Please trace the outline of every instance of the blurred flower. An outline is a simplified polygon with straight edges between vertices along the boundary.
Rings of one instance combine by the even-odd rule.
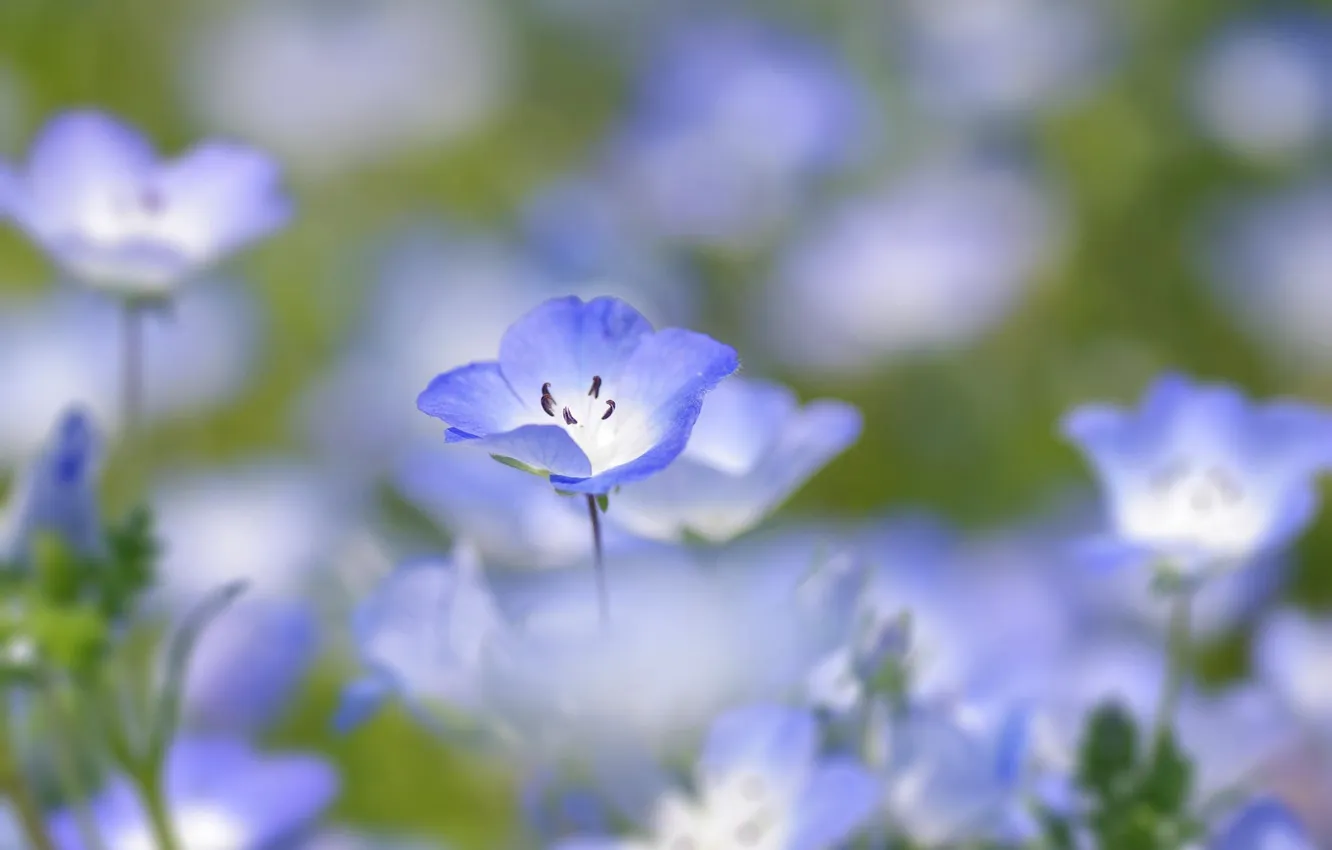
[[[1260,159],[1288,158],[1313,152],[1327,137],[1332,125],[1332,22],[1313,13],[1273,16],[1230,23],[1208,44],[1197,64],[1192,82],[1192,105],[1205,133],[1217,142],[1242,155]]]
[[[1230,386],[1197,384],[1180,375],[1168,374],[1154,381],[1137,412],[1101,404],[1084,405],[1066,416],[1061,427],[1065,436],[1079,448],[1096,471],[1108,503],[1114,538],[1097,544],[1101,555],[1113,560],[1155,560],[1163,570],[1185,578],[1199,578],[1205,571],[1231,569],[1285,546],[1311,521],[1318,504],[1313,478],[1332,462],[1332,413],[1291,400],[1256,405]]]
[[[1294,610],[1287,610],[1271,616],[1259,630],[1254,643],[1255,662],[1263,679],[1279,696],[1295,716],[1332,740],[1332,620],[1312,618]]]
[[[702,405],[703,396],[739,366],[735,351],[703,335],[679,329],[656,331],[636,310],[618,299],[598,298],[586,303],[573,296],[547,301],[511,325],[501,341],[500,360],[471,364],[440,375],[417,398],[420,410],[446,423],[449,442],[472,442],[491,453],[548,477],[557,488],[575,492],[603,494],[616,486],[645,478],[668,466],[684,448]]]
[[[1275,764],[1294,746],[1299,745],[1299,730],[1291,724],[1290,715],[1272,694],[1261,686],[1245,683],[1230,686],[1218,692],[1185,692],[1175,722],[1176,733],[1185,753],[1192,758],[1194,769],[1194,800],[1200,802],[1211,800],[1218,794],[1265,784],[1269,768]]]
[[[690,533],[714,542],[724,542],[753,528],[819,469],[858,438],[862,420],[856,408],[840,401],[820,400],[801,407],[791,391],[778,385],[736,376],[722,382],[711,393],[682,453],[671,466],[649,479],[628,486],[616,494],[611,519],[640,535],[674,541]]]
[[[31,463],[17,482],[0,522],[0,562],[25,561],[35,536],[52,532],[74,550],[84,554],[99,554],[104,547],[97,492],[103,454],[99,435],[89,415],[80,408],[71,408],[60,418],[44,451]]]
[[[168,755],[165,784],[169,813],[181,845],[192,850],[221,847],[230,850],[262,850],[276,846],[287,846],[315,822],[337,795],[339,782],[334,769],[313,756],[289,754],[266,755],[255,752],[246,744],[228,739],[183,739],[176,742]],[[147,815],[127,781],[117,777],[90,805],[99,832],[108,850],[137,850],[156,846]],[[51,820],[51,832],[60,850],[90,850],[81,843],[72,812],[58,812]]]
[[[31,455],[42,442],[51,423],[72,403],[82,405],[113,438],[120,426],[117,392],[121,337],[119,316],[90,295],[65,293],[37,300],[9,301],[0,308],[0,370],[8,377],[0,386],[0,406],[8,412],[0,421],[0,458],[12,459]],[[252,364],[260,355],[257,327],[258,313],[253,297],[237,287],[190,287],[172,302],[169,312],[144,312],[144,405],[148,415],[157,419],[196,416],[236,394],[253,375]]]
[[[905,57],[914,99],[926,110],[954,118],[1014,117],[1063,101],[1086,91],[1108,64],[1113,23],[1107,14],[1114,6],[1093,0],[988,0],[983,5],[961,0],[907,0],[894,27],[902,41],[898,52]]]
[[[432,148],[476,131],[503,109],[511,95],[513,54],[504,20],[491,5],[473,0],[400,0],[329,3],[288,1],[227,4],[229,17],[210,17],[185,59],[186,102],[211,126],[258,140],[278,152],[293,166],[321,177],[405,152]]]
[[[889,722],[886,811],[887,819],[913,840],[930,847],[989,840],[1007,845],[1029,841],[1037,833],[1026,808],[1033,775],[1029,765],[1029,719],[1025,713],[989,714],[961,705],[944,708],[923,706],[913,708],[905,718],[896,718]]]
[[[438,443],[438,424],[419,413],[413,402],[420,389],[438,374],[440,363],[465,363],[493,357],[496,341],[516,317],[550,296],[572,292],[588,299],[606,294],[645,304],[650,321],[672,324],[689,319],[687,304],[679,304],[670,286],[653,287],[652,282],[609,280],[563,286],[530,256],[496,239],[476,235],[450,234],[434,227],[420,227],[391,240],[377,269],[381,283],[361,307],[365,318],[347,355],[312,389],[299,412],[303,429],[328,457],[327,462],[372,479],[402,464],[406,456]]]
[[[1315,844],[1295,815],[1279,802],[1264,797],[1250,802],[1228,821],[1207,845],[1208,850],[1314,850]]]
[[[72,110],[52,119],[33,143],[27,166],[0,187],[7,185],[0,206],[67,273],[87,284],[130,297],[167,296],[182,282],[217,261],[280,228],[291,215],[291,202],[280,190],[278,165],[256,150],[228,142],[202,143],[175,160],[161,161],[143,135],[103,113]]]
[[[878,783],[862,766],[845,759],[819,757],[817,724],[811,714],[770,704],[735,709],[719,717],[711,727],[695,769],[695,793],[666,789],[643,826],[649,837],[641,839],[575,839],[558,845],[559,850],[642,850],[659,847],[783,847],[825,850],[844,845],[868,819],[878,795]]]
[[[1281,193],[1224,209],[1202,245],[1201,265],[1215,284],[1235,319],[1264,343],[1289,356],[1291,366],[1325,365],[1332,361],[1332,304],[1325,296],[1332,284],[1332,181],[1317,179]]]
[[[885,357],[909,352],[959,346],[992,328],[1011,312],[1059,240],[1050,199],[1023,174],[1005,167],[969,165],[906,175],[877,195],[845,202],[789,249],[756,317],[770,352],[792,367],[815,373],[864,370]]]
[[[834,54],[800,36],[750,23],[730,21],[672,28],[642,74],[633,107],[610,146],[610,166],[614,181],[629,195],[631,207],[657,232],[666,237],[732,247],[750,246],[790,216],[814,180],[852,162],[865,138],[867,100]]]

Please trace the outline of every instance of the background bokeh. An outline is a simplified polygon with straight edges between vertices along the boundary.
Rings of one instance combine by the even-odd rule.
[[[169,152],[209,135],[235,136],[273,152],[286,166],[299,211],[291,228],[191,287],[149,330],[150,479],[168,536],[167,588],[188,597],[240,571],[265,589],[248,613],[262,623],[264,596],[313,578],[330,600],[285,640],[320,659],[267,735],[275,743],[327,751],[345,771],[338,821],[445,838],[459,847],[502,847],[514,818],[505,776],[442,747],[393,711],[349,737],[334,736],[329,722],[346,672],[339,604],[386,562],[446,546],[449,534],[391,485],[402,448],[439,435],[414,409],[414,395],[435,372],[493,353],[503,326],[547,294],[623,293],[659,324],[685,324],[737,345],[747,372],[789,382],[805,397],[844,397],[865,411],[864,436],[789,503],[789,516],[872,517],[920,507],[975,531],[1044,521],[1089,503],[1089,476],[1053,428],[1061,412],[1086,399],[1130,400],[1165,367],[1238,383],[1256,393],[1332,401],[1332,146],[1332,11],[1320,4],[1106,0],[712,0],[8,0],[0,5],[0,155],[17,158],[46,117],[72,105],[103,107],[142,127]],[[110,303],[73,291],[16,232],[0,231],[0,464],[13,471],[37,448],[61,407],[78,400],[114,428],[118,321]],[[1332,601],[1332,520],[1323,518],[1301,544],[1282,594],[1313,608]],[[1247,663],[1242,624],[1203,657],[1209,675],[1235,675]],[[105,479],[111,506],[123,508],[140,479],[115,452]]]

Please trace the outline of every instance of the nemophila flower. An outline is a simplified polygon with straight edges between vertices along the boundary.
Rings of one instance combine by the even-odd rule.
[[[205,142],[173,160],[160,160],[148,141],[136,130],[99,111],[71,111],[52,119],[33,143],[28,163],[10,179],[10,189],[0,201],[14,221],[67,273],[85,283],[132,297],[167,295],[187,277],[280,228],[291,215],[290,201],[280,188],[278,165],[259,151],[229,142]]]
[[[53,533],[75,552],[98,555],[104,548],[96,488],[102,460],[100,435],[87,412],[75,407],[66,412],[56,424],[47,447],[27,468],[17,482],[0,523],[0,561],[26,560],[35,536]]]
[[[867,101],[853,77],[829,50],[800,36],[747,22],[715,22],[670,28],[643,73],[630,114],[610,144],[609,165],[614,181],[628,193],[630,207],[656,232],[666,237],[717,245],[742,247],[754,244],[790,215],[814,181],[852,162],[860,154],[867,130]]]
[[[1280,697],[1298,719],[1320,733],[1332,736],[1332,621],[1312,617],[1294,610],[1287,610],[1274,615],[1262,625],[1255,638],[1254,651],[1255,661],[1262,678]]]
[[[1332,129],[1332,98],[1327,91],[1332,75],[1332,20],[1309,10],[1296,14],[1273,15],[1226,24],[1206,46],[1195,67],[1191,83],[1192,107],[1204,133],[1216,142],[1239,154],[1261,160],[1284,159],[1312,153]]]
[[[1299,819],[1282,803],[1270,798],[1259,798],[1250,802],[1227,820],[1208,841],[1206,850],[1315,850],[1316,844]]]
[[[844,845],[865,824],[877,801],[880,786],[871,774],[852,760],[819,756],[818,726],[813,716],[796,709],[766,704],[734,709],[717,718],[710,729],[695,767],[693,789],[667,789],[655,804],[642,829],[641,837],[573,839],[556,845],[556,850],[664,850],[681,847],[789,850],[827,850]]]
[[[783,252],[761,308],[755,312],[759,338],[771,341],[773,356],[799,370],[816,373],[868,370],[887,357],[960,346],[990,330],[1012,313],[1060,242],[1052,196],[1030,174],[1001,163],[961,163],[926,169],[900,177],[877,193],[843,202],[818,219]]]
[[[735,377],[722,382],[710,395],[684,450],[672,465],[651,478],[626,487],[616,495],[612,520],[642,535],[670,541],[691,534],[719,543],[750,530],[826,463],[849,446],[860,435],[861,416],[853,406],[839,401],[820,400],[801,407],[792,391],[774,384]]]
[[[263,754],[238,741],[225,739],[186,739],[175,742],[168,755],[165,781],[168,812],[182,847],[194,849],[261,850],[277,846],[291,846],[313,826],[338,794],[339,779],[332,767],[316,757],[299,754]],[[149,850],[156,847],[148,816],[126,779],[115,778],[90,806],[105,850]],[[51,832],[60,850],[92,850],[83,844],[72,812],[57,813],[51,820]]]
[[[1194,799],[1201,804],[1219,793],[1268,787],[1276,768],[1302,743],[1299,730],[1287,709],[1268,688],[1252,683],[1241,683],[1214,692],[1186,691],[1181,700],[1175,722],[1176,735],[1194,766]]]
[[[0,420],[0,459],[11,460],[31,455],[45,439],[51,424],[72,402],[84,406],[112,438],[121,424],[119,389],[123,332],[121,319],[92,293],[63,292],[36,298],[9,298],[0,303],[0,371],[8,377],[0,386],[0,407],[10,412]],[[253,295],[240,288],[206,284],[190,287],[173,300],[170,311],[150,311],[143,315],[144,382],[143,413],[147,421],[200,415],[234,396],[254,375],[253,365],[261,354],[259,308]]]
[[[1287,358],[1291,368],[1325,367],[1332,359],[1332,307],[1324,296],[1332,280],[1332,181],[1323,176],[1283,191],[1223,207],[1209,224],[1198,247],[1198,263],[1215,287],[1223,306],[1262,344]]]
[[[636,310],[618,299],[569,297],[547,301],[513,324],[502,338],[499,361],[473,363],[440,375],[418,396],[418,408],[446,423],[448,441],[473,444],[496,456],[550,478],[557,489],[598,495],[661,471],[683,451],[701,409],[704,395],[739,367],[736,351],[701,334],[672,328],[656,331]]]
[[[1332,413],[1293,400],[1256,404],[1230,386],[1200,384],[1170,373],[1154,382],[1136,411],[1096,403],[1076,409],[1062,421],[1063,434],[1082,451],[1097,474],[1107,503],[1113,534],[1103,554],[1120,559],[1153,559],[1170,573],[1194,579],[1205,571],[1237,567],[1286,545],[1309,524],[1319,504],[1313,479],[1332,462]]]
[[[211,16],[193,35],[180,78],[184,83],[185,103],[208,125],[241,133],[279,152],[297,169],[325,178],[416,151],[432,150],[477,132],[504,110],[514,90],[513,50],[505,19],[485,3],[474,0],[397,0],[343,3],[335,7],[286,1],[229,7],[222,16]]]
[[[1110,17],[1114,5],[1092,0],[1059,3],[1054,0],[997,0],[979,8],[962,0],[910,0],[903,5],[891,30],[900,43],[894,53],[905,58],[908,82],[916,103],[927,111],[958,119],[1004,119],[1054,106],[1087,92],[1107,67],[1115,23]]]

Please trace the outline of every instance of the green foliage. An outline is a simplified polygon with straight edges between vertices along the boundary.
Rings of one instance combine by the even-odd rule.
[[[1181,850],[1200,830],[1188,807],[1193,789],[1193,767],[1169,730],[1160,733],[1154,742],[1145,745],[1131,715],[1118,703],[1107,703],[1097,708],[1088,719],[1075,778],[1087,804],[1085,825],[1096,846],[1105,850]],[[1056,815],[1042,813],[1047,839],[1054,848],[1073,847],[1072,825]]]

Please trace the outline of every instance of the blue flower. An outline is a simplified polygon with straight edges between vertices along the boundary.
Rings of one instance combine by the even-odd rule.
[[[179,283],[216,261],[280,228],[290,216],[290,203],[279,187],[279,167],[263,153],[234,143],[206,142],[174,160],[161,161],[141,133],[100,112],[77,110],[61,114],[49,122],[33,143],[28,164],[0,184],[7,187],[0,204],[26,234],[45,250],[63,270],[87,284],[132,296],[167,296]]]
[[[597,495],[661,471],[683,451],[702,406],[703,396],[739,366],[736,351],[701,334],[679,329],[655,330],[636,310],[618,299],[566,297],[545,302],[510,327],[501,341],[499,361],[472,363],[437,377],[417,399],[420,410],[447,423],[449,442],[470,442],[502,458],[548,477],[558,489]]]
[[[1326,660],[1332,657],[1332,621],[1325,618],[1315,619],[1293,609],[1273,615],[1261,628],[1255,638],[1254,651],[1255,663],[1264,680],[1281,698],[1290,711],[1306,724],[1332,739],[1332,671]]]
[[[186,739],[178,740],[169,752],[166,771],[166,794],[169,813],[181,846],[189,848],[225,847],[229,850],[263,850],[276,846],[290,846],[316,822],[338,794],[339,781],[334,769],[321,760],[304,754],[258,754],[248,744],[228,739]],[[142,848],[155,846],[148,817],[127,780],[116,778],[90,805],[101,839],[111,848]],[[49,825],[59,850],[91,850],[82,844],[72,811],[54,814]]]
[[[104,545],[96,490],[102,457],[101,441],[89,415],[83,409],[75,408],[67,411],[60,419],[45,450],[30,466],[19,481],[0,525],[0,560],[27,560],[33,539],[39,534],[54,534],[75,551],[90,555],[100,554]]]
[[[677,540],[691,533],[715,542],[724,542],[751,529],[818,470],[860,436],[861,414],[849,404],[823,399],[800,408],[793,393],[777,385],[735,377],[721,383],[709,397],[682,454],[672,465],[650,479],[627,486],[616,497],[612,519],[637,533],[658,539]]]
[[[1153,558],[1172,573],[1191,577],[1208,570],[1237,566],[1286,545],[1311,522],[1319,503],[1314,478],[1332,463],[1332,412],[1290,400],[1255,405],[1230,386],[1196,384],[1182,376],[1171,374],[1158,379],[1148,391],[1139,410],[1129,411],[1102,404],[1085,405],[1063,419],[1063,434],[1080,448],[1097,473],[1107,502],[1115,537],[1101,554],[1114,558]]]
[[[1259,798],[1250,802],[1231,818],[1207,844],[1207,850],[1314,850],[1316,846],[1312,838],[1297,817],[1282,803],[1270,798]]]
[[[643,827],[645,839],[577,839],[557,844],[557,850],[647,850],[658,847],[769,847],[784,850],[831,850],[846,843],[866,822],[878,802],[881,786],[867,770],[851,760],[819,757],[818,727],[812,715],[800,710],[765,704],[730,710],[713,723],[696,764],[693,794],[672,788],[661,795]]]

